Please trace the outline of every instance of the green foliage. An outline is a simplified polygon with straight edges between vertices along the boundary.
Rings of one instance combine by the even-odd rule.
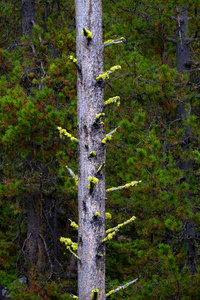
[[[114,227],[128,219],[134,214],[138,218],[131,226],[125,227],[111,240],[107,242],[107,291],[134,278],[139,278],[138,282],[125,290],[110,296],[111,299],[199,299],[199,260],[197,255],[197,272],[191,275],[187,263],[187,243],[183,238],[183,220],[188,220],[194,223],[197,237],[199,233],[200,218],[199,209],[199,190],[200,154],[199,141],[200,137],[199,124],[199,42],[197,38],[192,43],[190,75],[185,75],[177,79],[175,44],[168,42],[166,38],[176,38],[177,22],[176,17],[185,1],[139,1],[124,0],[120,1],[103,1],[104,40],[125,37],[126,43],[105,48],[105,70],[110,70],[110,66],[118,64],[122,67],[121,72],[117,72],[107,80],[105,99],[115,99],[116,95],[120,96],[121,106],[107,105],[105,112],[105,121],[106,133],[120,126],[113,136],[112,140],[107,143],[106,187],[121,186],[124,182],[143,181],[135,187],[107,194],[107,210],[112,216],[108,227]],[[26,195],[41,188],[44,202],[50,198],[57,199],[58,235],[63,236],[67,230],[72,241],[76,239],[76,231],[65,221],[68,217],[74,220],[77,212],[77,187],[65,168],[68,164],[77,175],[77,145],[69,140],[60,140],[56,126],[64,128],[73,136],[77,136],[76,93],[76,70],[73,62],[68,59],[69,55],[75,55],[74,1],[62,1],[36,2],[36,25],[33,29],[33,39],[31,44],[28,36],[21,37],[20,2],[2,1],[0,6],[1,22],[0,79],[0,144],[1,148],[0,169],[0,266],[0,281],[3,287],[11,283],[17,275],[27,271],[22,268],[15,269],[16,263],[26,237],[26,219],[24,215]],[[70,266],[71,254],[60,251],[59,259],[65,271],[60,280],[53,275],[49,283],[34,282],[33,289],[29,290],[17,282],[9,287],[13,299],[70,299],[68,291],[76,291],[76,280],[74,275],[66,279],[66,273],[74,274],[76,268]],[[194,11],[199,5],[197,0],[188,2],[189,26],[189,36],[194,36],[199,24],[199,16]],[[189,125],[192,132],[192,140],[187,150],[183,154],[184,137]],[[180,104],[185,104],[187,120],[178,120],[177,113]],[[192,168],[186,172],[179,168],[180,160],[192,163]],[[47,224],[43,219],[42,229],[44,232]],[[199,243],[195,240],[197,254],[199,250]],[[61,286],[53,280],[62,282]],[[49,254],[53,257],[52,247]]]

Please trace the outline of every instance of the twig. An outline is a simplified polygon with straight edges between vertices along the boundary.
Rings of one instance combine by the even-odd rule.
[[[43,236],[41,235],[43,234],[39,234],[39,235],[43,242],[47,255],[50,265],[50,271],[51,269],[50,274],[46,280],[49,280],[51,278],[53,271],[53,267],[49,253],[45,240]]]
[[[112,290],[106,294],[106,298],[115,293],[122,289],[124,289],[133,283],[134,283],[139,279],[137,278],[135,279],[130,282],[129,282],[126,284],[117,288],[114,290]]]
[[[69,172],[74,179],[77,177],[71,169],[66,165],[66,167]]]
[[[132,217],[126,221],[120,224],[119,224],[116,226],[107,230],[106,229],[106,233],[109,233],[117,230],[117,231],[122,227],[134,221],[135,221],[136,217],[134,216]]]
[[[116,131],[120,126],[117,127],[113,130],[107,134],[106,135],[106,136],[114,134]]]
[[[137,181],[133,181],[122,186],[114,187],[107,189],[106,188],[106,192],[110,192],[123,189],[125,188],[129,188],[129,187],[137,185],[140,181],[141,183],[141,180]]]
[[[120,224],[119,224],[116,226],[107,230],[106,232],[107,236],[101,241],[102,243],[112,239],[119,230],[122,227],[134,221],[135,221],[136,217],[134,216],[132,217],[128,220]]]
[[[113,40],[111,39],[105,42],[104,44],[104,48],[105,48],[111,45],[123,43],[126,41],[124,37],[121,37],[121,38]]]

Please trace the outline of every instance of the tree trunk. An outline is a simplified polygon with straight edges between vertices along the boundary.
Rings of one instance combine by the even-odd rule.
[[[96,77],[103,72],[103,58],[104,60],[102,37],[102,0],[75,0],[76,10],[76,48],[77,60],[80,66],[81,71],[77,72],[78,137],[79,141],[79,170],[78,175],[79,179],[78,192],[79,225],[78,240],[78,255],[81,259],[78,263],[78,293],[79,299],[84,300],[91,299],[92,290],[99,289],[99,300],[105,299],[105,245],[100,242],[105,236],[105,173],[104,169],[97,174],[97,170],[105,161],[105,145],[101,142],[104,137],[104,125],[99,123],[95,123],[96,114],[103,113],[104,95],[104,82],[97,82]],[[83,28],[92,32],[92,39],[82,35]],[[88,177],[94,177],[100,180],[96,184],[90,183]],[[95,156],[90,155],[90,151],[95,151]],[[100,214],[95,216],[95,212]]]
[[[58,232],[57,211],[56,205],[56,201],[50,197],[46,197],[44,205],[43,210],[45,216],[46,230],[46,239],[47,249],[49,250],[49,254],[50,256],[50,253],[53,258],[53,262],[54,272],[57,278],[61,277],[60,276],[60,267],[58,259],[59,253],[59,249],[58,244],[59,246]],[[46,263],[47,269],[51,270],[51,266],[52,268],[51,262],[47,260],[47,265]]]
[[[187,6],[186,3],[178,17],[177,40],[176,46],[177,60],[177,67],[179,74],[179,78],[182,73],[188,71],[190,68],[190,55],[188,39],[188,17]],[[190,268],[192,275],[196,271],[195,252],[195,227],[194,223],[189,220],[185,220],[183,228],[183,242],[187,244],[187,252],[186,256],[187,264]],[[190,144],[192,140],[192,131],[189,125],[184,132],[182,143],[182,151],[184,152],[189,150]],[[187,174],[186,174],[189,169],[193,169],[191,162],[187,160],[180,159],[180,163],[179,164],[180,168],[185,174],[186,182],[187,180]],[[184,121],[188,120],[187,119],[186,109],[184,104],[178,104],[178,117]],[[192,196],[188,192],[187,196],[190,200]]]
[[[43,242],[40,235],[42,234],[41,230],[42,210],[41,196],[39,192],[33,192],[27,196],[27,202],[27,247],[27,251],[28,259],[30,263],[29,274],[29,284],[31,287],[31,283],[32,279],[36,279],[38,274],[43,274],[44,272],[44,247]]]
[[[22,22],[22,34],[25,35],[29,35],[30,38],[32,35],[32,29],[33,25],[35,22],[35,0],[22,0],[21,3]]]

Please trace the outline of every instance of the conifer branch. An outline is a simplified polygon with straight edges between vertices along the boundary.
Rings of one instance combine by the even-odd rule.
[[[120,104],[120,97],[118,96],[114,96],[116,97],[110,98],[104,102],[104,107],[105,107],[110,104],[116,103],[118,107]]]
[[[82,260],[81,259],[74,251],[77,251],[78,249],[78,244],[73,242],[72,241],[70,238],[66,238],[62,237],[60,238],[60,242],[64,243],[68,251],[69,250],[78,260]]]
[[[81,73],[81,69],[78,63],[76,58],[72,55],[68,56],[68,57],[75,65],[78,71]]]
[[[165,40],[172,43],[177,44],[177,40],[172,38],[165,38]]]
[[[76,229],[77,231],[79,228],[78,224],[73,221],[70,219],[69,218],[70,224],[70,226]]]
[[[74,174],[74,173],[66,164],[66,167],[69,172],[74,179],[75,180],[75,184],[78,185],[78,176]]]
[[[72,170],[66,165],[66,167],[69,172],[74,179],[76,178],[76,176]]]
[[[110,133],[106,134],[105,138],[101,141],[103,143],[101,144],[106,144],[108,140],[109,141],[112,139],[113,135],[119,127],[118,125],[118,127],[111,131]]]
[[[124,289],[133,283],[134,283],[139,279],[137,278],[133,280],[122,286],[120,286],[114,290],[109,291],[111,292],[106,293],[106,298],[122,289]]]
[[[120,224],[119,224],[116,226],[107,230],[106,232],[107,236],[101,241],[102,243],[112,239],[119,230],[122,227],[134,221],[135,221],[136,217],[134,216],[132,217],[128,220]]]
[[[109,133],[107,134],[106,135],[106,136],[111,135],[113,135],[117,130],[120,126],[117,127]]]
[[[59,130],[61,140],[62,139],[64,139],[64,136],[68,137],[70,140],[75,142],[78,143],[78,139],[74,137],[69,133],[65,130],[67,129],[63,129],[62,127],[57,127],[58,131]]]
[[[137,181],[133,181],[122,186],[114,187],[107,189],[106,188],[106,192],[112,192],[118,190],[124,189],[125,188],[129,188],[129,187],[137,185],[140,181],[141,183],[141,180]]]
[[[98,76],[96,78],[97,81],[106,81],[104,80],[109,79],[109,75],[115,71],[122,68],[121,67],[120,65],[119,65],[118,65],[111,67],[110,70],[107,71],[102,74],[101,74]]]
[[[121,38],[113,40],[113,39],[108,40],[105,42],[104,43],[104,48],[105,48],[112,45],[117,44],[123,43],[127,40],[123,37],[121,37]]]
[[[107,234],[112,232],[115,231],[116,232],[117,231],[122,227],[136,220],[136,217],[134,216],[124,222],[120,224],[119,224],[116,226],[107,230],[106,231]]]

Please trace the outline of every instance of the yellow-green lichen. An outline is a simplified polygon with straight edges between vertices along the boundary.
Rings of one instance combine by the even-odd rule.
[[[99,180],[99,179],[95,177],[88,177],[88,181],[91,183],[88,185],[88,189],[90,189],[94,187],[96,183],[97,184]]]
[[[82,35],[89,39],[92,39],[92,34],[88,29],[84,28],[83,29],[81,33]]]
[[[120,97],[119,96],[115,96],[115,97],[110,98],[104,102],[104,106],[106,106],[110,104],[116,103],[118,107],[120,104]]]
[[[74,251],[77,251],[78,249],[78,245],[77,243],[73,243],[71,239],[70,238],[66,238],[62,237],[61,236],[60,241],[64,243],[68,251],[69,250],[78,260],[82,260],[81,259]]]
[[[78,296],[73,295],[72,299],[73,298],[74,299],[78,299]]]
[[[97,289],[93,289],[95,290],[92,290],[91,296],[91,300],[97,300],[99,297],[99,290]]]
[[[140,182],[141,182],[141,180],[139,181],[133,181],[130,183],[125,184],[125,188],[128,188],[132,186],[136,185]]]
[[[71,60],[75,63],[77,62],[77,59],[72,56],[74,55],[70,55],[69,58]]]
[[[104,80],[109,79],[109,76],[108,72],[103,72],[105,73],[101,74],[97,77],[96,78],[97,81],[101,80],[106,81]]]
[[[122,37],[118,39],[113,40],[115,39],[110,39],[104,42],[104,47],[106,47],[110,45],[117,44],[119,44],[125,42],[125,38],[123,37]]]
[[[78,186],[78,182],[79,182],[77,174],[75,178],[74,177],[75,183],[75,185]]]
[[[107,237],[102,240],[102,242],[105,242],[112,239],[116,233],[117,230],[113,231],[112,233],[108,233]]]
[[[111,214],[107,212],[106,214],[105,212],[105,218],[106,220],[110,220],[111,218]]]
[[[104,117],[105,115],[105,113],[101,113],[97,114],[95,118],[95,122],[100,119]]]
[[[112,39],[110,39],[106,41],[105,40],[104,44],[109,43],[114,43],[114,40]]]
[[[106,298],[112,294],[115,290],[112,290],[107,293],[106,294]]]
[[[121,66],[117,65],[118,66],[114,66],[112,67],[107,71],[102,74],[101,74],[98,76],[96,78],[97,81],[101,80],[106,81],[104,80],[109,79],[109,75],[115,71],[115,70],[120,69],[121,69]]]
[[[117,65],[112,67],[111,66],[110,71],[114,71],[118,69],[121,69],[121,66],[119,65]]]
[[[101,142],[103,143],[101,144],[106,144],[106,142],[111,140],[112,139],[112,135],[107,135]]]
[[[97,171],[97,173],[100,173],[103,168],[105,164],[104,162],[102,165],[101,164]]]
[[[102,257],[103,257],[103,255],[100,251],[98,254],[97,252],[97,256]]]
[[[95,156],[96,155],[95,151],[91,151],[90,154],[90,156]]]
[[[70,224],[70,226],[71,226],[77,230],[79,229],[78,223],[77,225],[73,220]]]
[[[77,243],[73,243],[71,246],[74,251],[77,251],[78,249],[78,244]]]
[[[60,237],[60,242],[62,242],[67,246],[71,246],[72,244],[72,240],[69,238]]]
[[[94,217],[96,217],[100,216],[100,213],[99,212],[95,212],[94,215]]]
[[[88,181],[91,183],[95,184],[100,180],[98,178],[94,177],[88,177]]]
[[[142,181],[140,180],[138,181],[133,181],[130,183],[128,183],[122,186],[114,187],[106,189],[106,193],[107,192],[118,190],[121,190],[122,189],[131,187],[136,185]]]
[[[57,127],[58,131],[59,130],[61,140],[62,138],[63,140],[65,135],[66,136],[72,141],[78,142],[78,139],[74,137],[69,133],[65,130],[67,129],[63,129],[62,127]]]
[[[108,234],[114,231],[115,232],[117,232],[119,229],[120,228],[136,220],[136,217],[134,216],[132,217],[126,221],[122,223],[117,225],[116,227],[108,229],[107,231],[106,229],[106,233]]]

